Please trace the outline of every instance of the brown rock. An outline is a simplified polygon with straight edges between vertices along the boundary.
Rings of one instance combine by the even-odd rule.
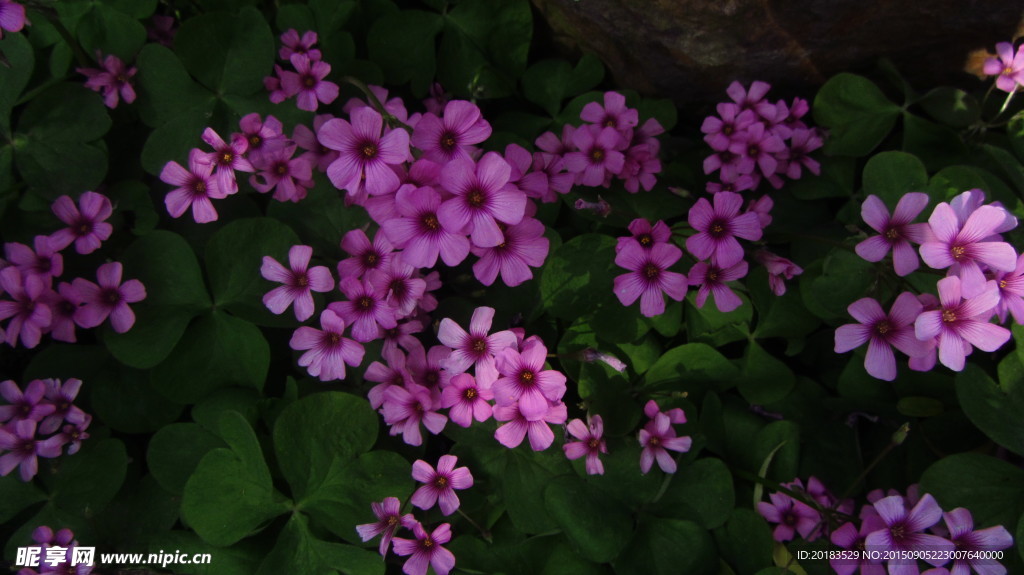
[[[1011,40],[1021,20],[1024,6],[1019,0],[589,0],[532,0],[551,28],[556,43],[571,51],[592,51],[604,61],[617,84],[647,94],[671,98],[684,107],[719,101],[725,97],[725,89],[734,79],[746,83],[759,78],[781,89],[811,96],[815,88],[836,72],[872,70],[881,56],[889,57],[916,88],[925,89],[942,84],[969,84],[973,80],[963,71],[969,51]]]

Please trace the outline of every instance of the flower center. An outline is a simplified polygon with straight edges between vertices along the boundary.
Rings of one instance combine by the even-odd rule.
[[[722,134],[727,136],[732,134],[734,130],[732,125],[728,124],[727,124],[723,126],[722,130]]]
[[[590,154],[592,160],[596,163],[602,161],[606,153],[601,149],[593,149]]]
[[[877,323],[875,327],[876,331],[881,335],[885,335],[890,331],[891,327],[888,321],[882,320]]]
[[[448,481],[445,477],[441,476],[440,476],[435,479],[435,485],[440,488],[444,488],[448,486]]]
[[[591,438],[587,443],[587,444],[590,449],[595,449],[599,448],[600,444],[600,440],[597,438]]]
[[[399,517],[396,515],[389,515],[386,520],[386,523],[390,526],[394,526],[398,524],[399,522]]]
[[[307,76],[303,78],[303,83],[305,87],[310,88],[314,87],[317,83],[315,78],[311,76]]]
[[[712,270],[707,273],[707,276],[708,280],[713,281],[717,281],[718,279],[718,271],[716,270]]]
[[[309,280],[306,274],[301,274],[296,277],[296,282],[299,287],[305,287],[309,286]]]
[[[389,288],[393,293],[396,298],[401,299],[405,296],[407,291],[405,283],[400,279],[395,279],[390,283]]]
[[[471,207],[478,208],[482,206],[484,202],[485,197],[482,191],[478,190],[472,190],[467,196],[467,202]]]
[[[606,127],[613,127],[613,129],[617,125],[615,120],[613,117],[609,117],[605,120],[604,125]]]
[[[650,234],[641,234],[638,238],[639,243],[644,247],[649,247],[653,243],[653,239]]]
[[[999,288],[1005,289],[1007,286],[1008,285],[1006,280],[1000,280],[998,284]]]
[[[220,163],[223,165],[228,165],[232,162],[234,157],[233,153],[227,152],[222,152],[220,159]]]
[[[894,240],[900,237],[898,230],[895,228],[889,228],[885,233],[885,237],[890,240]]]
[[[660,438],[656,436],[653,436],[649,438],[648,442],[648,446],[656,447],[660,446],[661,440],[660,442]]]
[[[207,194],[207,186],[205,182],[201,180],[197,180],[192,186],[194,195],[199,196]]]
[[[952,255],[955,260],[959,260],[963,258],[967,249],[963,246],[956,245],[952,247],[950,251]]]
[[[119,292],[115,289],[109,289],[104,291],[103,297],[108,303],[112,305],[116,304],[121,301],[121,296]]]
[[[750,146],[748,149],[748,155],[751,157],[757,157],[760,153],[760,149],[756,146]]]
[[[92,232],[92,227],[93,229],[92,223],[87,221],[82,221],[78,226],[78,231],[79,235],[86,235]]]
[[[261,137],[257,135],[253,135],[249,137],[249,142],[250,148],[257,149],[261,146],[263,141]]]
[[[357,302],[357,306],[362,310],[369,310],[372,306],[372,301],[370,297],[366,296],[361,296]]]
[[[535,376],[532,371],[527,369],[522,371],[519,376],[520,382],[524,385],[529,386],[534,383]]]
[[[440,226],[437,218],[435,214],[428,214],[421,219],[425,227],[431,231],[438,230]]]
[[[464,390],[463,395],[465,399],[470,400],[474,399],[477,395],[477,391],[473,388],[468,388]]]
[[[474,352],[479,354],[484,353],[487,349],[487,343],[485,339],[481,338],[476,338],[473,342],[471,347]]]
[[[288,168],[286,164],[280,163],[282,164],[278,164],[275,170],[277,174],[283,176],[287,174],[288,172]]]
[[[649,263],[644,266],[642,274],[648,279],[652,280],[658,277],[660,271],[658,267],[651,263]]]
[[[709,229],[709,232],[712,236],[717,237],[723,234],[725,227],[723,223],[719,221],[713,221]]]
[[[946,309],[942,311],[942,319],[944,322],[951,323],[956,321],[957,317],[954,311]]]
[[[456,140],[455,135],[449,132],[445,132],[442,136],[440,141],[441,147],[447,151],[451,151],[456,145]]]
[[[428,387],[435,387],[439,381],[440,378],[438,373],[436,371],[432,371],[424,374],[424,380],[427,384]]]
[[[361,147],[361,152],[364,158],[368,159],[372,158],[376,156],[378,151],[376,146],[372,144],[366,144]]]
[[[907,535],[906,530],[904,525],[900,524],[894,526],[890,528],[892,538],[894,542],[898,543],[903,541]]]
[[[376,268],[378,261],[378,256],[372,252],[368,252],[364,254],[363,259],[364,266],[368,268]]]
[[[434,544],[434,543],[430,537],[427,537],[422,540],[422,546],[425,548],[431,548]]]
[[[341,339],[341,335],[337,333],[332,332],[327,335],[328,342],[332,345],[336,345],[340,343]]]

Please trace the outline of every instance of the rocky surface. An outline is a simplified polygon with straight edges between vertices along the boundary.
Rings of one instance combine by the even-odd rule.
[[[915,87],[925,88],[942,83],[964,84],[973,81],[963,70],[970,51],[982,48],[992,50],[996,42],[1010,40],[1021,21],[1024,4],[1015,0],[757,0],[532,0],[551,28],[556,42],[569,50],[594,52],[605,62],[618,84],[649,94],[667,95],[681,105],[720,101],[729,82],[762,79],[784,89],[809,91],[837,72],[873,69],[881,56],[888,56]]]

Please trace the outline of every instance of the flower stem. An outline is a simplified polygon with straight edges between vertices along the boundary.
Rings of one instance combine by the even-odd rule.
[[[849,498],[858,486],[875,467],[896,447],[902,444],[910,430],[909,423],[904,423],[893,435],[892,440],[886,446],[854,480],[839,498],[841,500]]]
[[[490,532],[482,527],[475,521],[464,512],[463,512],[461,508],[456,510],[463,518],[479,531],[484,540],[491,544],[492,541],[492,536]]]

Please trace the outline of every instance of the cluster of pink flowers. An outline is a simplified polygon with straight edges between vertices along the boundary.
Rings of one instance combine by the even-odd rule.
[[[0,405],[0,454],[0,476],[5,476],[20,466],[20,478],[28,483],[38,472],[38,457],[53,458],[60,456],[67,445],[67,454],[74,454],[80,449],[81,441],[89,437],[86,431],[91,422],[92,417],[73,404],[83,383],[79,380],[72,378],[63,383],[58,379],[33,380],[26,385],[24,391],[12,380],[0,382],[0,392],[7,405]]]
[[[919,267],[918,255],[912,244],[919,244],[920,257],[930,268],[947,270],[947,276],[937,282],[938,298],[931,294],[900,293],[887,315],[875,298],[864,298],[850,305],[848,312],[860,323],[841,326],[835,333],[835,351],[841,353],[869,343],[864,368],[874,377],[890,381],[896,378],[896,362],[891,346],[910,356],[909,368],[928,372],[937,361],[958,372],[964,368],[966,356],[976,347],[984,351],[995,351],[1010,339],[1010,331],[989,321],[994,315],[1003,324],[1011,314],[1017,323],[1024,323],[1024,259],[999,235],[1016,227],[1018,220],[996,202],[986,205],[984,191],[975,189],[962,193],[948,203],[942,202],[935,207],[927,223],[911,223],[928,204],[928,195],[914,192],[903,195],[891,217],[881,199],[870,195],[862,207],[862,218],[877,233],[856,245],[857,254],[869,261],[882,261],[891,250],[895,272],[903,277]]]
[[[82,557],[75,556],[75,548],[79,548],[79,543],[75,540],[73,531],[67,528],[54,532],[49,526],[40,526],[33,530],[32,537],[35,545],[19,549],[19,558],[22,552],[26,554],[24,558],[26,562],[37,563],[40,567],[39,572],[26,566],[18,571],[18,575],[32,575],[61,574],[88,575],[92,573],[95,562],[94,556],[89,562],[84,562]]]
[[[642,447],[640,465],[642,473],[647,474],[656,460],[663,473],[675,473],[677,466],[676,462],[668,452],[669,450],[683,453],[688,452],[692,444],[692,439],[688,436],[677,436],[673,425],[683,424],[687,422],[686,416],[682,409],[674,408],[662,413],[655,400],[649,400],[645,406],[644,413],[650,419],[640,431],[638,437],[639,442]]]
[[[451,540],[451,524],[443,523],[430,532],[410,513],[401,514],[402,503],[397,497],[387,497],[383,501],[371,503],[371,507],[377,519],[376,522],[355,526],[364,543],[380,535],[379,553],[385,558],[390,548],[399,556],[409,556],[402,570],[408,575],[425,575],[431,566],[437,575],[447,575],[454,567],[456,561],[453,553],[441,546]],[[424,484],[415,491],[411,499],[412,505],[423,510],[432,509],[436,504],[444,515],[450,515],[458,509],[460,502],[455,490],[466,489],[473,486],[473,476],[466,467],[456,468],[457,456],[445,455],[440,457],[436,469],[424,460],[418,460],[413,464],[412,478]],[[414,539],[394,537],[399,528],[412,531]]]
[[[789,491],[769,493],[770,502],[758,502],[758,511],[768,522],[776,524],[773,534],[775,540],[781,542],[792,540],[797,534],[808,543],[826,535],[838,549],[874,552],[852,554],[845,558],[830,559],[830,564],[838,575],[851,575],[859,571],[863,575],[882,575],[886,573],[919,574],[919,560],[910,553],[903,555],[893,552],[929,550],[936,553],[922,554],[931,568],[924,575],[968,574],[972,571],[992,575],[1004,575],[1007,571],[998,561],[987,556],[986,552],[1001,551],[1013,546],[1013,538],[1003,526],[996,526],[975,530],[972,516],[969,510],[960,507],[944,513],[931,494],[920,495],[916,485],[909,487],[905,496],[894,490],[884,492],[880,489],[872,491],[857,515],[853,515],[855,505],[852,499],[839,500],[816,478],[810,477],[806,486],[798,479],[783,485]],[[977,554],[964,553],[964,558],[948,559],[953,550],[964,552],[982,552]]]
[[[645,219],[636,219],[629,226],[630,236],[620,237],[616,246],[616,264],[630,272],[617,276],[614,281],[614,292],[622,304],[628,306],[640,298],[642,315],[649,317],[660,315],[665,308],[662,292],[678,302],[684,298],[690,285],[697,286],[696,305],[702,308],[709,296],[713,297],[716,307],[723,312],[733,311],[743,303],[726,283],[745,277],[749,267],[744,258],[744,250],[737,239],[760,240],[763,228],[772,220],[767,214],[772,204],[770,198],[764,197],[742,209],[742,198],[738,193],[722,191],[715,194],[711,202],[702,197],[690,210],[688,220],[695,233],[687,238],[685,245],[689,253],[699,261],[685,274],[668,270],[682,258],[683,251],[671,242],[672,231],[662,220],[652,225]],[[758,250],[752,257],[768,269],[771,289],[778,295],[785,293],[785,280],[803,272],[793,262],[765,250]]]
[[[145,298],[145,287],[137,280],[122,281],[122,265],[116,261],[103,264],[97,270],[97,283],[81,278],[74,278],[71,283],[63,282],[54,288],[54,280],[63,274],[63,250],[73,243],[78,254],[87,254],[96,250],[112,234],[112,226],[104,221],[113,213],[109,198],[94,192],[84,192],[77,205],[68,195],[58,198],[52,206],[53,212],[67,226],[48,236],[35,236],[32,247],[12,241],[4,244],[4,258],[0,260],[0,321],[9,320],[0,330],[0,338],[13,347],[20,341],[25,347],[32,348],[38,345],[43,334],[49,333],[57,341],[76,342],[76,328],[95,328],[109,318],[114,330],[122,334],[132,327],[136,318],[129,305]]]
[[[771,85],[755,80],[747,91],[739,82],[733,82],[726,91],[733,102],[717,104],[717,116],[707,116],[701,128],[707,142],[715,152],[704,160],[704,174],[719,172],[719,182],[708,182],[708,192],[756,190],[764,178],[776,189],[782,186],[781,174],[793,179],[800,179],[804,168],[814,174],[819,174],[819,164],[808,155],[823,145],[822,135],[815,129],[810,128],[801,120],[809,110],[808,102],[797,97],[788,105],[782,100],[772,103],[765,98]]]
[[[986,59],[983,65],[983,72],[987,75],[996,77],[995,86],[1000,90],[1012,94],[1017,90],[1019,86],[1024,85],[1024,48],[1019,47],[1015,49],[1013,43],[1001,42],[996,45],[996,56]]]
[[[339,94],[339,85],[324,79],[331,73],[331,66],[322,60],[321,50],[315,48],[318,38],[314,31],[306,31],[301,35],[294,29],[290,29],[281,36],[282,46],[279,51],[280,59],[291,64],[292,70],[285,70],[279,65],[275,65],[275,76],[264,77],[264,86],[270,93],[270,102],[279,103],[295,96],[298,109],[308,111],[316,111],[320,103],[330,104],[336,100]]]
[[[112,54],[104,56],[98,51],[95,58],[102,68],[76,68],[77,72],[83,74],[88,78],[84,86],[102,94],[105,106],[112,109],[117,107],[121,99],[127,104],[133,103],[137,97],[131,80],[137,72],[137,68],[133,66],[128,66],[119,58]]]
[[[658,154],[661,145],[655,137],[665,132],[663,128],[653,117],[640,125],[638,110],[627,107],[625,97],[617,92],[605,92],[603,103],[589,102],[581,112],[582,126],[565,125],[560,136],[548,131],[536,139],[536,145],[544,152],[535,156],[535,170],[540,166],[550,174],[555,175],[565,170],[570,176],[557,175],[547,196],[542,196],[542,201],[554,201],[553,193],[567,193],[573,183],[589,187],[610,187],[613,179],[621,180],[626,190],[632,193],[651,190],[656,182],[656,175],[662,170]]]

